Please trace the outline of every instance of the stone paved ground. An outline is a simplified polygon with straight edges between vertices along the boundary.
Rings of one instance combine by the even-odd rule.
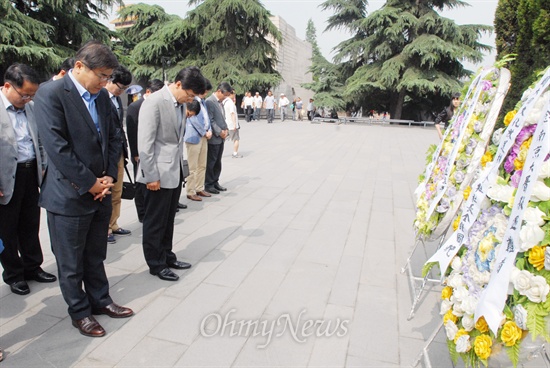
[[[411,307],[412,293],[407,277],[399,272],[414,241],[411,226],[414,215],[412,196],[418,174],[423,169],[426,146],[437,141],[435,130],[415,127],[318,124],[288,121],[269,125],[262,121],[242,124],[241,159],[232,159],[230,143],[226,144],[221,183],[230,190],[200,202],[190,202],[182,196],[189,208],[179,212],[176,218],[174,249],[180,259],[194,263],[190,270],[177,272],[181,277],[179,282],[170,283],[149,275],[141,250],[141,229],[132,202],[124,201],[120,225],[133,231],[131,236],[117,238],[117,243],[109,246],[106,264],[112,296],[116,302],[133,308],[136,313],[131,319],[97,318],[109,333],[103,338],[85,338],[72,326],[57,284],[30,283],[31,294],[25,297],[12,294],[6,284],[0,287],[0,343],[7,355],[3,367],[409,367],[439,321],[437,303],[439,286],[424,294],[414,320],[406,321]],[[450,367],[443,336],[438,336],[431,349],[433,366]],[[41,235],[45,256],[44,268],[51,273],[56,270],[43,215]]]

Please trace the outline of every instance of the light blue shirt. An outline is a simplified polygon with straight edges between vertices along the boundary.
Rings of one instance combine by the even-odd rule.
[[[71,69],[68,74],[68,75],[75,85],[79,93],[90,114],[98,132],[100,134],[100,129],[95,101],[99,94],[92,94],[83,87],[76,79],[73,75]]]
[[[20,163],[30,161],[36,158],[33,141],[29,131],[28,122],[24,108],[19,109],[12,105],[6,97],[0,90],[0,94],[14,130],[16,142],[18,147],[18,158],[17,162]]]

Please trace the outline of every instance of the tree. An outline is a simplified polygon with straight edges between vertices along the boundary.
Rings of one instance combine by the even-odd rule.
[[[413,106],[414,110],[406,111],[405,115],[410,118],[421,119],[421,110],[435,111],[448,103],[450,95],[460,89],[459,79],[467,76],[471,73],[463,67],[462,62],[466,60],[477,62],[482,61],[482,51],[490,50],[489,46],[477,42],[482,33],[491,31],[492,27],[483,25],[458,25],[453,21],[439,15],[436,11],[468,4],[459,0],[432,0],[428,1],[406,0],[389,0],[379,9],[367,16],[365,12],[367,1],[363,0],[346,1],[342,0],[327,0],[321,5],[324,10],[331,9],[336,13],[329,20],[328,29],[336,27],[346,28],[353,34],[352,38],[342,42],[336,48],[337,54],[334,61],[341,64],[344,75],[351,75],[346,79],[345,90],[345,97],[360,104],[365,108],[389,111],[392,118],[401,119],[405,105]]]

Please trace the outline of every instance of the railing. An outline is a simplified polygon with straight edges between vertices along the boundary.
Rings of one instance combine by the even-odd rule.
[[[366,117],[355,117],[333,118],[327,118],[315,117],[312,122],[319,123],[323,122],[328,123],[346,124],[350,123],[367,124],[391,124],[406,125],[410,126],[415,125],[426,127],[434,124],[434,122],[426,121],[416,121],[412,120],[392,119],[376,118]]]

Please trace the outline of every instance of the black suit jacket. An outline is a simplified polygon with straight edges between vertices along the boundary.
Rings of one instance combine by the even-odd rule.
[[[123,124],[124,114],[124,110],[121,98],[117,95],[116,98],[119,107],[118,111],[116,107],[111,100],[111,108],[113,109],[113,113],[112,113],[116,128],[117,128],[117,133],[120,137],[122,141],[121,149],[125,159],[129,158],[128,157],[128,144],[124,130]]]
[[[48,156],[48,160],[40,194],[39,205],[51,212],[68,216],[78,216],[95,212],[99,206],[111,206],[110,195],[101,201],[93,201],[93,196],[88,192],[94,185],[98,177],[110,176],[116,181],[118,170],[117,166],[121,153],[121,141],[114,122],[109,94],[105,89],[101,90],[96,100],[96,104],[101,134],[98,133],[90,114],[75,85],[68,75],[62,79],[50,82],[40,87],[35,96],[35,110],[42,144]]]
[[[128,106],[126,120],[126,124],[128,139],[128,143],[131,157],[138,157],[139,155],[138,147],[137,143],[138,125],[139,112],[142,104],[143,104],[144,98],[142,97]]]

